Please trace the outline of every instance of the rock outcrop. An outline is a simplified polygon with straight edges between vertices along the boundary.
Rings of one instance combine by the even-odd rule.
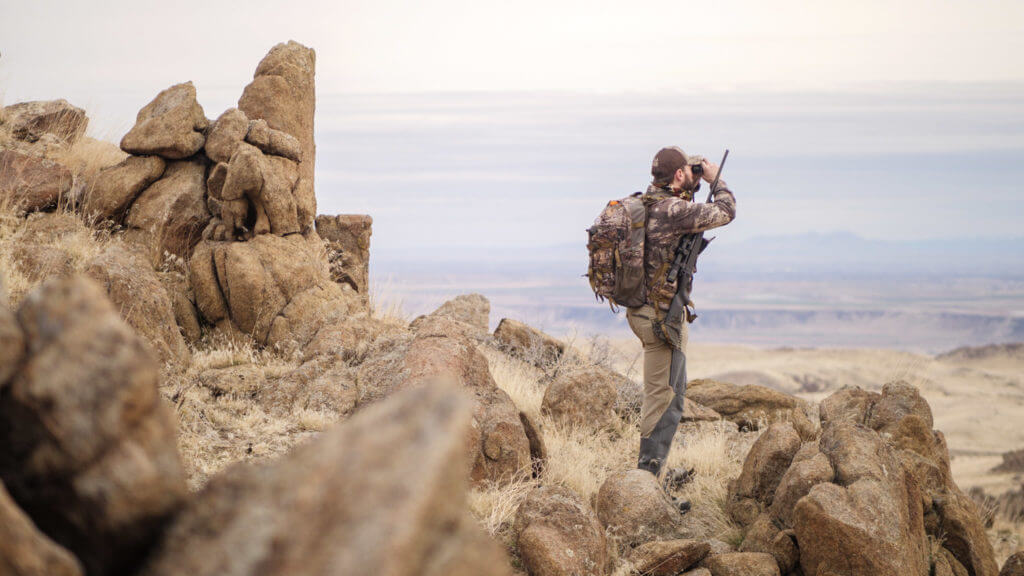
[[[614,409],[618,397],[617,390],[621,380],[619,375],[600,367],[591,367],[568,371],[563,371],[552,379],[545,390],[540,411],[563,425],[595,429],[612,429],[618,420]]]
[[[53,207],[62,199],[69,199],[74,177],[66,167],[56,162],[11,150],[0,150],[0,203],[5,203],[16,211],[30,212],[42,210]]]
[[[351,301],[330,277],[322,244],[317,238],[298,235],[280,236],[265,233],[246,242],[201,242],[190,260],[190,277],[198,309],[205,321],[227,334],[238,334],[250,337],[258,344],[290,349],[301,348],[312,341],[321,327],[340,320],[349,312]]]
[[[725,419],[735,423],[742,428],[757,430],[763,425],[784,421],[790,421],[802,439],[807,440],[815,438],[817,431],[808,414],[810,408],[807,402],[795,397],[763,386],[753,385],[741,386],[712,380],[699,379],[689,382],[686,393],[687,397],[701,405],[713,410]]]
[[[531,474],[534,456],[539,458],[540,448],[536,443],[531,444],[519,412],[509,396],[495,384],[486,359],[473,342],[463,332],[459,322],[443,317],[431,317],[429,322],[420,326],[413,337],[400,339],[389,346],[390,352],[367,360],[359,369],[359,404],[364,405],[376,402],[401,390],[420,386],[430,381],[443,380],[458,384],[471,393],[475,401],[473,427],[466,441],[473,454],[471,476],[474,482],[506,482]]]
[[[238,467],[213,480],[175,519],[141,576],[196,576],[234,574],[288,575],[347,574],[510,575],[509,562],[498,545],[486,538],[465,511],[465,496],[467,487],[464,439],[471,429],[472,404],[457,392],[433,386],[424,386],[398,395],[362,413],[274,463],[255,467]]]
[[[25,358],[0,397],[0,444],[9,448],[0,452],[0,477],[18,504],[45,534],[74,553],[91,574],[122,574],[146,553],[168,517],[186,497],[186,486],[177,450],[173,419],[157,392],[158,372],[156,362],[142,340],[124,323],[95,282],[82,276],[49,282],[26,297],[16,315],[25,340]]]
[[[132,204],[125,219],[126,237],[150,248],[154,265],[161,262],[165,254],[172,254],[184,258],[190,257],[211,217],[207,207],[205,186],[206,160],[200,156],[192,159],[168,163],[160,179],[141,192]]]
[[[369,290],[369,250],[372,231],[372,218],[368,215],[345,215],[332,216],[320,215],[315,218],[316,233],[326,242],[332,280],[347,284],[361,296],[364,302],[368,302]],[[486,306],[485,316],[489,314],[489,303],[484,299]],[[484,325],[484,333],[489,329]]]
[[[88,119],[83,109],[73,106],[64,99],[49,101],[33,101],[17,103],[4,108],[2,116],[12,135],[16,138],[30,142],[36,142],[46,135],[52,135],[66,144],[73,144],[79,140],[87,128]]]
[[[780,576],[779,569],[771,555],[760,553],[741,553],[729,553],[710,556],[702,563],[710,572],[711,576]],[[830,573],[822,572],[823,576]]]
[[[158,156],[130,156],[118,164],[101,170],[92,187],[85,192],[81,208],[84,215],[95,220],[111,220],[120,224],[128,209],[142,191],[158,180],[164,173],[167,162]]]
[[[740,551],[769,554],[783,575],[799,566],[803,574],[870,575],[925,575],[942,573],[996,576],[997,568],[992,550],[976,507],[952,482],[948,454],[941,432],[933,431],[931,410],[914,387],[901,382],[886,385],[880,394],[847,387],[822,401],[820,408],[822,431],[819,441],[800,444],[800,438],[788,424],[773,424],[752,447],[740,479],[733,483],[730,492],[730,512],[740,523],[748,526]],[[937,553],[930,553],[932,541],[942,543]]]
[[[274,46],[257,66],[253,80],[244,90],[237,107],[251,120],[264,120],[270,128],[288,133],[300,143],[302,161],[299,166],[299,177],[303,183],[301,198],[296,201],[307,209],[301,223],[305,229],[312,226],[316,211],[314,188],[314,161],[316,154],[314,135],[314,122],[316,98],[315,87],[315,51],[293,41]]]
[[[530,492],[517,510],[513,527],[513,533],[520,556],[527,571],[533,576],[604,576],[607,572],[609,558],[604,530],[593,511],[571,490],[558,486],[542,486]]]

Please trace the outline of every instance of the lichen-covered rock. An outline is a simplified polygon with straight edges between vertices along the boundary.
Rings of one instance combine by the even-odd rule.
[[[162,363],[187,364],[191,354],[175,320],[172,301],[149,263],[115,243],[90,262],[84,271],[105,289],[109,299],[127,323],[146,339],[153,348]]]
[[[610,475],[598,491],[596,509],[598,517],[609,533],[627,547],[655,540],[669,540],[693,537],[678,509],[660,486],[656,477],[645,470],[632,469]]]
[[[727,420],[747,429],[756,430],[764,425],[785,421],[791,422],[802,439],[806,440],[815,439],[818,432],[808,416],[809,407],[806,401],[766,387],[757,385],[747,385],[743,386],[703,379],[698,379],[690,382],[687,388],[687,396],[699,404],[715,411]]]
[[[55,543],[39,531],[22,510],[18,508],[2,484],[0,482],[0,574],[7,576],[78,576],[84,573],[80,563],[65,549]]]
[[[109,219],[119,222],[132,204],[142,191],[155,182],[163,175],[166,165],[165,161],[157,156],[130,156],[118,164],[101,170],[92,187],[85,192],[81,208],[83,214],[97,220]]]
[[[127,237],[148,248],[153,264],[161,263],[166,252],[187,259],[192,253],[193,247],[198,243],[211,216],[205,200],[206,189],[205,182],[206,165],[205,160],[198,158],[168,163],[162,177],[143,191],[134,201],[125,219]]]
[[[675,576],[700,562],[710,552],[710,547],[706,542],[690,539],[673,540],[648,542],[638,546],[630,552],[629,559],[635,571],[643,576]]]
[[[621,376],[596,366],[559,373],[548,385],[542,399],[541,411],[563,425],[597,429],[612,429],[618,420],[614,410],[615,404],[618,398],[617,389]]]
[[[135,125],[122,139],[120,145],[125,152],[138,155],[157,155],[174,161],[190,157],[198,152],[205,142],[204,132],[209,125],[202,108],[197,101],[195,88],[190,81],[172,86],[162,91],[148,104],[138,112]]]
[[[439,307],[428,315],[417,317],[409,326],[415,331],[420,323],[424,322],[433,317],[443,317],[460,323],[465,329],[465,334],[479,341],[485,339],[488,334],[489,326],[490,303],[482,294],[463,294],[445,302]],[[320,222],[318,217],[318,227]]]
[[[141,576],[193,576],[251,574],[266,576],[334,574],[510,575],[508,559],[498,544],[486,538],[465,509],[466,490],[464,438],[471,424],[472,405],[458,392],[429,386],[400,394],[359,414],[275,462],[259,466],[239,466],[216,478],[177,516]]]
[[[12,150],[0,150],[0,202],[17,211],[32,212],[46,209],[55,206],[59,200],[68,198],[73,184],[73,176],[65,166],[53,161],[25,154]]]
[[[558,361],[566,350],[565,344],[544,333],[518,321],[508,318],[503,318],[493,334],[499,346],[507,352],[539,367],[545,368]]]
[[[5,123],[14,137],[34,143],[46,134],[52,135],[67,144],[74,144],[84,133],[88,124],[88,119],[83,109],[74,106],[63,99],[49,101],[38,101],[22,102],[5,107],[2,114]]]
[[[513,533],[520,556],[527,571],[534,576],[602,576],[606,574],[609,560],[604,530],[593,511],[577,495],[567,488],[559,486],[542,486],[531,491],[520,505],[516,513],[513,529]]]
[[[141,559],[170,515],[186,497],[186,485],[177,450],[173,418],[157,392],[159,371],[148,347],[118,315],[95,282],[81,275],[49,282],[26,296],[17,314],[26,339],[26,358],[0,399],[0,444],[9,448],[0,452],[0,476],[17,502],[43,532],[76,555],[91,574],[122,574]]]
[[[312,228],[316,212],[314,189],[314,169],[315,159],[314,122],[316,98],[315,89],[315,51],[293,41],[275,45],[258,65],[253,81],[245,88],[237,106],[251,120],[265,120],[269,128],[282,131],[296,138],[302,149],[299,170],[300,188],[296,194],[300,216],[300,225],[304,231]]]
[[[749,525],[764,510],[771,506],[777,488],[783,475],[787,472],[794,457],[801,446],[800,437],[789,422],[782,422],[771,425],[752,446],[744,462],[741,474],[729,487],[728,510],[735,521],[744,526]]]

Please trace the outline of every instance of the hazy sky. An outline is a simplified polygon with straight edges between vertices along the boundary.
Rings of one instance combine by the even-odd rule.
[[[661,145],[675,144],[716,157],[725,146],[733,148],[729,180],[740,195],[740,216],[729,237],[851,230],[869,237],[926,238],[979,235],[1018,235],[1024,199],[1024,1],[871,0],[852,2],[729,0],[703,1],[484,1],[478,0],[273,2],[0,0],[0,94],[7,102],[63,97],[89,110],[92,134],[116,141],[132,125],[136,111],[167,85],[192,79],[209,118],[234,105],[260,59],[274,43],[293,38],[317,50],[318,197],[322,211],[373,213],[377,255],[387,257],[406,250],[408,233],[419,236],[423,253],[440,244],[555,244],[575,242],[604,201],[644,186],[651,155]]]
[[[322,92],[513,90],[632,91],[731,89],[834,89],[883,83],[1024,81],[1024,1],[863,0],[856,2],[725,0],[693,2],[677,0],[618,1],[536,0],[498,1],[466,0],[342,0],[290,2],[256,0],[243,2],[109,0],[101,2],[42,0],[0,0],[0,79],[10,99],[72,95],[100,99],[106,91],[139,91],[147,95],[182,79],[194,79],[202,94],[224,88],[234,93],[249,79],[254,62],[279,40],[296,39],[318,51],[318,85]]]

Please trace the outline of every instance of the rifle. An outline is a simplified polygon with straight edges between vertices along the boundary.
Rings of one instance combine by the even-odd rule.
[[[714,238],[705,239],[702,232],[684,235],[676,249],[673,262],[667,274],[666,281],[671,283],[675,278],[677,282],[677,290],[672,300],[666,316],[665,324],[669,324],[674,318],[680,318],[683,311],[686,310],[686,321],[692,323],[697,316],[686,307],[691,303],[690,297],[693,277],[696,271],[696,262],[699,255]],[[711,202],[729,152],[727,149],[718,168],[718,172],[709,192],[706,202]]]

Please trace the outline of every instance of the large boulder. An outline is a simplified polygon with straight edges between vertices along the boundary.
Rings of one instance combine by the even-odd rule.
[[[372,217],[368,215],[317,215],[315,222],[317,234],[324,240],[327,246],[332,278],[337,282],[348,284],[368,302],[369,292],[369,250],[372,231]],[[486,303],[486,313],[489,313],[489,303]],[[484,331],[488,329],[485,320]]]
[[[203,231],[211,217],[206,201],[206,188],[205,184],[206,162],[201,158],[168,163],[162,177],[143,191],[134,201],[125,219],[128,237],[149,248],[153,264],[161,263],[167,253],[186,259],[192,254],[193,248],[200,239]]]
[[[65,166],[53,161],[25,154],[12,150],[0,150],[0,202],[17,211],[31,212],[41,210],[55,206],[59,200],[68,198],[73,184],[73,176]]]
[[[793,528],[799,545],[801,566],[805,574],[871,574],[879,576],[924,575],[929,573],[928,541],[925,533],[921,494],[912,477],[903,468],[894,452],[877,433],[857,424],[838,422],[824,430],[819,447],[835,468],[834,483],[827,482],[816,485],[796,505],[793,511]]]
[[[644,470],[632,469],[610,475],[603,483],[597,494],[596,509],[598,517],[610,534],[625,546],[631,546],[655,540],[669,540],[692,537],[690,531],[677,507],[661,487],[653,474]]]
[[[466,489],[464,439],[471,426],[472,404],[458,392],[430,386],[400,394],[354,417],[273,463],[257,466],[239,466],[216,478],[177,516],[141,574],[145,576],[190,576],[258,574],[262,576],[337,574],[507,575],[511,572],[507,558],[498,544],[486,538],[466,511]]]
[[[246,335],[259,344],[281,348],[300,349],[310,342],[322,327],[343,317],[349,310],[352,301],[330,277],[322,244],[317,238],[299,235],[279,236],[264,234],[245,242],[219,242],[203,241],[197,246],[190,261],[190,278],[198,309],[206,321],[225,333]]]
[[[314,189],[314,171],[315,157],[314,124],[316,98],[315,89],[315,51],[293,41],[274,46],[257,66],[253,80],[245,89],[238,103],[238,109],[245,113],[250,120],[264,120],[269,128],[282,131],[297,139],[301,147],[301,161],[299,165],[299,185],[295,196],[299,210],[300,224],[304,232],[312,227],[316,212]]]
[[[84,133],[88,124],[88,119],[83,109],[74,106],[63,99],[49,101],[33,101],[14,104],[4,108],[2,116],[11,133],[17,138],[31,142],[35,142],[45,135],[50,134],[67,144],[74,144]]]
[[[605,576],[609,560],[604,530],[593,511],[573,492],[567,488],[559,486],[542,486],[531,491],[517,509],[513,529],[516,545],[525,568],[532,576]]]
[[[642,544],[631,551],[628,558],[635,571],[644,576],[674,576],[696,564],[708,555],[710,548],[708,543],[692,539],[676,539],[678,540],[654,541]]]
[[[94,281],[81,276],[49,282],[26,297],[17,313],[26,340],[26,358],[0,399],[0,444],[8,448],[0,453],[0,476],[17,502],[43,532],[78,556],[90,574],[124,574],[144,556],[167,520],[186,497],[186,485],[177,450],[173,418],[157,392],[159,371],[148,347],[119,316]]]
[[[558,361],[566,350],[566,345],[552,337],[521,322],[508,318],[503,318],[494,332],[494,336],[498,344],[504,351],[539,367],[546,368]]]
[[[135,125],[122,139],[120,145],[125,152],[138,155],[158,155],[171,160],[178,160],[190,157],[198,152],[205,142],[204,132],[210,124],[197,100],[195,87],[189,82],[172,86],[162,91],[148,104],[138,112]]]
[[[761,512],[771,506],[777,488],[781,480],[801,446],[800,436],[789,422],[782,422],[771,425],[752,446],[744,462],[741,474],[736,481],[730,483],[728,494],[728,509],[734,521],[744,526],[751,524]]]
[[[108,297],[128,324],[149,342],[162,363],[185,364],[190,358],[191,354],[175,319],[173,304],[167,292],[149,263],[117,244],[113,244],[88,264],[85,273],[97,281],[106,291]]]
[[[83,214],[96,220],[112,220],[119,223],[128,209],[142,191],[155,182],[163,175],[167,163],[158,156],[129,156],[118,164],[101,170],[92,187],[85,191],[81,208]]]
[[[421,326],[414,337],[395,342],[388,353],[377,355],[363,363],[359,371],[359,405],[365,405],[379,401],[402,389],[413,388],[438,379],[457,383],[472,394],[475,401],[473,426],[467,444],[473,454],[470,475],[475,483],[494,482],[504,483],[531,474],[534,457],[540,457],[540,446],[530,441],[518,409],[506,392],[498,388],[491,375],[487,360],[472,341],[462,333],[458,322],[435,316],[429,324]]]
[[[548,384],[542,399],[541,411],[563,425],[595,429],[612,429],[618,420],[614,408],[618,398],[617,389],[622,377],[608,370],[598,367],[586,367],[575,370],[561,372]]]
[[[84,573],[80,564],[66,549],[55,543],[39,531],[32,522],[14,502],[0,482],[0,574],[12,576],[78,576]]]
[[[765,425],[785,421],[791,422],[802,439],[809,440],[816,437],[816,429],[808,416],[809,406],[806,401],[766,387],[757,385],[748,385],[744,386],[704,379],[690,381],[687,388],[687,397],[705,407],[712,409],[724,418],[743,428],[756,430]]]
[[[916,388],[902,381],[885,384],[880,394],[856,388],[843,388],[821,402],[820,415],[823,427],[855,423],[882,434],[895,452],[901,466],[924,494],[926,529],[932,537],[941,538],[944,548],[971,574],[978,576],[995,576],[998,570],[991,544],[986,534],[983,521],[975,503],[957,487],[952,477],[948,450],[942,433],[932,430],[933,420],[930,408]]]

